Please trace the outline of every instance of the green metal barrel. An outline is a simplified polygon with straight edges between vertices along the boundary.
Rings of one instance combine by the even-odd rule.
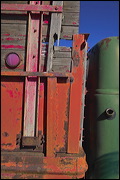
[[[89,68],[88,72],[87,85],[87,89],[88,91],[86,95],[85,124],[85,140],[84,147],[86,152],[88,164],[89,170],[88,168],[87,177],[89,179],[118,179],[119,177],[118,167],[119,163],[119,157],[118,153],[119,149],[119,37],[110,37],[102,40],[93,47],[88,53]]]

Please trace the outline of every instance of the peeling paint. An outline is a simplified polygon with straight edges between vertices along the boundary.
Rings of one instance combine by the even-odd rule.
[[[5,137],[8,137],[10,135],[6,132],[4,132],[1,134]]]
[[[6,88],[6,85],[5,85],[1,83],[1,86]]]
[[[46,20],[43,22],[46,24],[48,24],[48,21]]]
[[[7,49],[16,48],[20,49],[24,49],[25,47],[26,46],[16,45],[1,45],[2,48]]]
[[[71,24],[75,24],[74,25],[78,23],[74,22]]]
[[[18,40],[24,40],[20,38],[12,38],[10,37],[8,38],[1,39],[4,40],[11,41],[16,40],[20,41]]]
[[[112,39],[110,38],[105,38],[107,39],[103,39],[100,43],[100,47],[108,48],[108,46],[110,42]]]
[[[11,90],[7,90],[8,94],[9,92],[10,97],[13,97],[13,91]]]
[[[1,34],[4,36],[10,36],[10,34]]]

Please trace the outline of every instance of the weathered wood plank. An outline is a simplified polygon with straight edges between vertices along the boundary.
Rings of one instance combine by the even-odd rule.
[[[57,40],[59,41],[61,28],[62,17],[62,13],[52,13],[51,18],[50,30],[49,41],[48,53],[47,66],[47,71],[50,71],[52,67],[53,50],[53,46],[56,39]],[[53,5],[58,5],[62,6],[63,5],[63,1],[53,1]]]
[[[27,12],[26,15],[22,14],[1,14],[1,23],[4,24],[2,23],[6,24],[4,23],[9,24],[7,23],[12,24],[10,23],[15,24],[26,24],[28,19]],[[79,13],[63,13],[62,23],[62,27],[64,25],[75,26],[79,26]],[[50,15],[48,15],[44,14],[44,17],[43,24],[50,24]]]
[[[5,47],[5,46],[3,46],[3,45],[12,45],[13,46],[13,45],[18,45],[21,46],[21,48],[23,48],[24,49],[25,48],[25,40],[26,40],[24,37],[14,37],[14,38],[11,38],[11,37],[3,37],[1,38],[1,42],[2,42],[2,48]],[[7,46],[6,46],[7,47]]]
[[[63,51],[67,52],[71,52],[72,51],[71,47],[61,46],[54,46],[54,51],[58,51],[62,52],[60,51],[65,52]]]
[[[5,34],[10,34],[11,37],[20,36],[24,36],[22,37],[26,36],[26,31],[27,25],[25,24],[2,24],[1,27],[1,32],[2,36]],[[78,34],[78,32],[79,28],[75,26],[62,26],[62,32],[60,34],[60,38],[63,39],[72,39],[73,34]],[[47,42],[47,41],[49,37],[49,29],[48,25],[43,25],[42,32],[43,30],[43,36],[42,38],[43,42]]]
[[[66,12],[79,12],[80,10],[80,1],[63,1],[63,8],[64,6],[63,11]]]
[[[64,12],[79,12],[80,11],[79,7],[80,9],[80,1],[63,1],[63,8]],[[27,4],[30,2],[28,1],[1,1],[1,3],[12,4]],[[46,5],[49,5],[53,2],[51,1],[44,1],[45,6]]]
[[[66,65],[61,66],[55,65],[52,66],[52,71],[55,72],[70,72],[70,67],[69,67]]]
[[[73,12],[74,13],[69,12],[71,13],[65,13],[64,11],[63,15],[62,26],[65,25],[69,26],[67,25],[72,26],[79,26],[79,13]]]
[[[7,11],[3,10],[0,12],[3,14],[8,14],[12,15],[10,14],[19,15],[17,14],[22,15],[27,15],[27,11],[13,11],[15,12],[11,11]]]
[[[1,4],[28,4],[30,2],[28,1],[1,1]],[[27,11],[22,12],[18,11],[13,11],[15,12],[11,11],[3,11],[2,9],[1,13],[12,14],[12,13],[15,14],[25,14],[23,13],[27,14]]]
[[[45,5],[49,5],[52,4],[52,1],[43,1],[44,6]]]
[[[12,25],[8,24],[2,24],[1,27],[1,33],[2,35],[7,34],[9,34],[13,36],[11,37],[20,36],[22,35],[23,37],[26,36],[26,28],[27,28],[26,24],[10,24]]]
[[[25,39],[26,38],[27,30],[27,24],[1,24],[1,37],[3,40],[4,41],[6,37],[12,38],[16,37],[17,38]],[[43,25],[42,30],[43,34],[42,41],[45,42],[48,40],[49,36],[49,26],[47,25]]]
[[[62,26],[62,31],[60,35],[60,38],[63,39],[72,39],[73,38],[73,34],[78,34],[79,28],[80,27],[72,26]]]
[[[70,58],[71,56],[71,52],[64,52],[60,51],[62,52],[56,51],[55,51],[53,55],[53,58]]]
[[[62,30],[60,33],[60,38],[63,39],[72,39],[72,35],[78,33],[78,27],[75,26],[79,26],[79,19],[80,5],[80,1],[63,1],[63,5],[62,22]],[[1,16],[2,21],[1,22],[3,27],[3,23],[16,24],[22,24],[26,25],[28,17],[27,18],[27,13],[26,11],[26,15],[19,14],[19,15],[17,14],[13,15],[15,14],[8,15],[10,14],[2,14],[2,18]],[[50,14],[45,12],[44,11],[43,24],[43,42],[48,41],[50,29]],[[26,4],[29,2],[27,1],[2,1],[2,3],[9,3]],[[47,5],[52,4],[52,1],[44,1],[44,4]],[[55,14],[58,14],[59,17],[61,13],[53,13],[55,17]],[[16,29],[13,24],[13,28],[12,29],[16,30]],[[59,1],[55,1],[55,3],[59,3]],[[23,29],[23,27],[21,27],[21,32]],[[11,11],[7,13],[12,13],[12,11]],[[57,27],[59,24],[58,22],[58,24]],[[54,23],[54,25],[53,28],[55,25]],[[15,35],[15,32],[14,33]]]
[[[27,24],[28,18],[28,16],[26,15],[22,15],[18,14],[14,15],[15,14],[8,15],[10,14],[1,14],[1,24]]]
[[[68,67],[71,63],[72,59],[70,58],[62,58],[56,57],[58,58],[53,58],[53,65],[68,65]]]
[[[1,3],[12,4],[28,4],[29,1],[1,1]]]

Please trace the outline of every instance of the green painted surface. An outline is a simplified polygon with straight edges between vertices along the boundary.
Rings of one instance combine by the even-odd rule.
[[[119,173],[118,171],[119,167],[119,127],[119,41],[118,37],[111,37],[103,40],[98,43],[92,48],[88,54],[89,60],[89,67],[87,85],[88,92],[86,96],[87,116],[86,121],[89,121],[89,128],[87,127],[89,131],[88,133],[89,135],[88,140],[89,138],[88,153],[87,157],[89,168],[88,179],[118,179]],[[115,116],[111,119],[107,118],[105,114],[105,109],[110,108],[114,110]]]
[[[118,90],[119,88],[119,50],[119,41],[118,37],[110,37],[112,38],[107,38],[103,40],[98,43],[89,51],[88,55],[90,62],[90,75],[92,76],[94,83],[90,81],[89,82],[89,88],[97,90],[102,89],[113,89]]]

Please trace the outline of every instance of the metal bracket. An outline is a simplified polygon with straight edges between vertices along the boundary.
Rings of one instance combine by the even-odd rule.
[[[31,137],[23,136],[22,139],[22,145],[25,146],[33,146],[40,147],[44,142],[45,144],[44,135],[40,135],[37,137]]]

